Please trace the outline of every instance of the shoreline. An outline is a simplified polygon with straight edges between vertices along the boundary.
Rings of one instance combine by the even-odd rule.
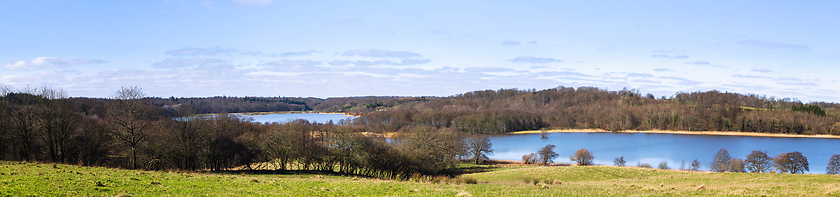
[[[613,132],[600,129],[553,129],[545,131],[548,133],[631,133],[668,134],[691,135],[704,135],[727,136],[736,136],[759,137],[771,137],[794,138],[812,138],[835,139],[840,139],[840,136],[828,135],[824,134],[818,135],[790,134],[759,133],[737,132],[715,131],[683,131],[661,130],[628,130]],[[528,134],[541,133],[541,130],[533,130],[531,131],[525,131],[506,133],[509,134]]]
[[[281,114],[340,114],[349,117],[357,117],[359,116],[350,115],[345,113],[335,112],[324,112],[304,111],[280,111],[276,112],[246,112],[232,113],[228,113],[226,114],[234,115],[253,116],[260,115]],[[222,113],[211,113],[207,114],[197,114],[194,116],[204,116],[219,115]]]

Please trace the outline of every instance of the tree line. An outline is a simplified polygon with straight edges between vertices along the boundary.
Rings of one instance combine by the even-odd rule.
[[[455,127],[467,133],[503,133],[544,128],[563,129],[602,129],[611,131],[632,130],[647,130],[724,131],[795,134],[825,134],[840,135],[840,105],[832,103],[815,103],[805,104],[793,99],[777,99],[770,97],[713,91],[685,93],[679,93],[669,98],[662,97],[657,99],[652,95],[643,96],[636,90],[609,91],[591,87],[570,88],[562,87],[543,90],[526,90],[510,89],[475,91],[448,97],[432,98],[421,101],[405,102],[383,110],[361,113],[361,117],[351,124],[374,128],[375,131],[396,132],[404,125],[425,125],[437,127]]]
[[[141,89],[136,87],[125,87],[116,92],[111,99],[68,98],[63,91],[47,88],[15,92],[6,92],[0,96],[0,160],[41,161],[82,165],[154,170],[172,169],[195,170],[262,169],[332,171],[349,174],[396,179],[404,179],[421,175],[453,175],[457,173],[457,165],[462,158],[473,158],[476,162],[486,158],[488,151],[492,152],[486,139],[472,140],[454,127],[435,127],[420,125],[402,127],[402,132],[390,140],[370,134],[368,128],[359,126],[311,123],[305,120],[297,120],[283,124],[274,123],[265,124],[227,114],[194,117],[183,111],[168,112],[148,99]]]

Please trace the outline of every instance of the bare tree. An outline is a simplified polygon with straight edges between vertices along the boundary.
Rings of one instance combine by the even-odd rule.
[[[806,157],[797,151],[793,152],[783,153],[778,156],[774,159],[776,168],[780,170],[783,173],[800,174],[806,172],[804,171],[809,171],[809,165]]]
[[[113,94],[114,99],[121,100],[138,100],[143,98],[147,95],[143,92],[142,88],[140,88],[136,86],[130,86],[128,87],[121,87],[120,90],[116,91],[114,95]]]
[[[749,172],[758,173],[764,173],[769,172],[772,166],[772,159],[767,156],[765,152],[755,150],[750,153],[745,161],[746,168]]]
[[[726,172],[727,168],[726,164],[731,160],[731,158],[728,152],[725,148],[723,148],[719,150],[717,154],[713,157],[711,165],[710,170],[714,172]]]
[[[830,175],[835,175],[840,174],[840,154],[834,154],[830,159],[830,161],[826,168],[826,173]]]
[[[140,88],[134,86],[130,87],[123,87],[115,93],[114,98],[115,100],[108,111],[108,119],[114,127],[111,133],[114,138],[122,145],[129,149],[130,158],[130,162],[133,169],[137,169],[137,151],[142,142],[144,142],[153,128],[154,123],[153,119],[155,116],[154,110],[145,105],[141,100],[145,95]]]
[[[616,157],[613,162],[614,162],[615,167],[616,166],[624,166],[626,165],[626,161],[624,160],[623,156],[619,156],[621,157]]]
[[[493,155],[492,143],[490,141],[489,137],[484,136],[482,137],[471,137],[467,139],[467,148],[471,157],[475,164],[478,164],[481,160],[488,159],[487,155]]]
[[[539,150],[537,153],[540,157],[542,165],[547,165],[548,163],[553,162],[554,159],[560,155],[553,151],[553,149],[557,146],[549,144]]]
[[[698,159],[695,159],[691,164],[689,170],[692,171],[699,171],[701,167],[701,164]]]
[[[14,92],[13,91],[11,87],[6,85],[0,85],[0,97],[3,97],[10,93]]]
[[[583,149],[578,150],[574,155],[570,156],[570,160],[574,161],[575,162],[580,166],[592,165],[592,164],[594,157],[588,150],[581,148]]]

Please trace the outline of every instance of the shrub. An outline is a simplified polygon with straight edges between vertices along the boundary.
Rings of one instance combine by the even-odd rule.
[[[745,163],[744,165],[744,160],[740,159],[733,159],[726,163],[728,173],[729,172],[745,172],[745,167],[744,169]]]
[[[464,183],[469,184],[477,184],[477,179],[473,177],[464,177],[463,180],[464,178]]]
[[[581,148],[583,149],[578,150],[574,155],[570,156],[570,160],[571,160],[577,163],[581,166],[592,165],[592,164],[594,157],[588,150]]]
[[[667,161],[663,161],[658,164],[658,169],[671,169],[668,166],[668,165]]]
[[[651,168],[653,167],[649,164],[645,163],[640,163],[638,167],[647,168]]]
[[[523,163],[528,164],[533,164],[539,161],[540,160],[539,155],[538,155],[535,153],[529,153],[531,154],[527,154],[522,157]]]

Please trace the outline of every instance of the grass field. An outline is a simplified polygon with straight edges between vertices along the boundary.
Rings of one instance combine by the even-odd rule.
[[[582,196],[673,196],[682,195],[723,196],[727,195],[772,196],[840,196],[840,176],[820,175],[809,175],[687,172],[640,168],[603,166],[523,167],[501,167],[471,166],[485,168],[485,172],[462,175],[459,179],[442,180],[438,183],[427,181],[395,181],[330,174],[310,173],[189,173],[143,171],[4,161],[0,161],[0,196],[220,196]],[[476,179],[478,184],[466,184],[459,180]]]

